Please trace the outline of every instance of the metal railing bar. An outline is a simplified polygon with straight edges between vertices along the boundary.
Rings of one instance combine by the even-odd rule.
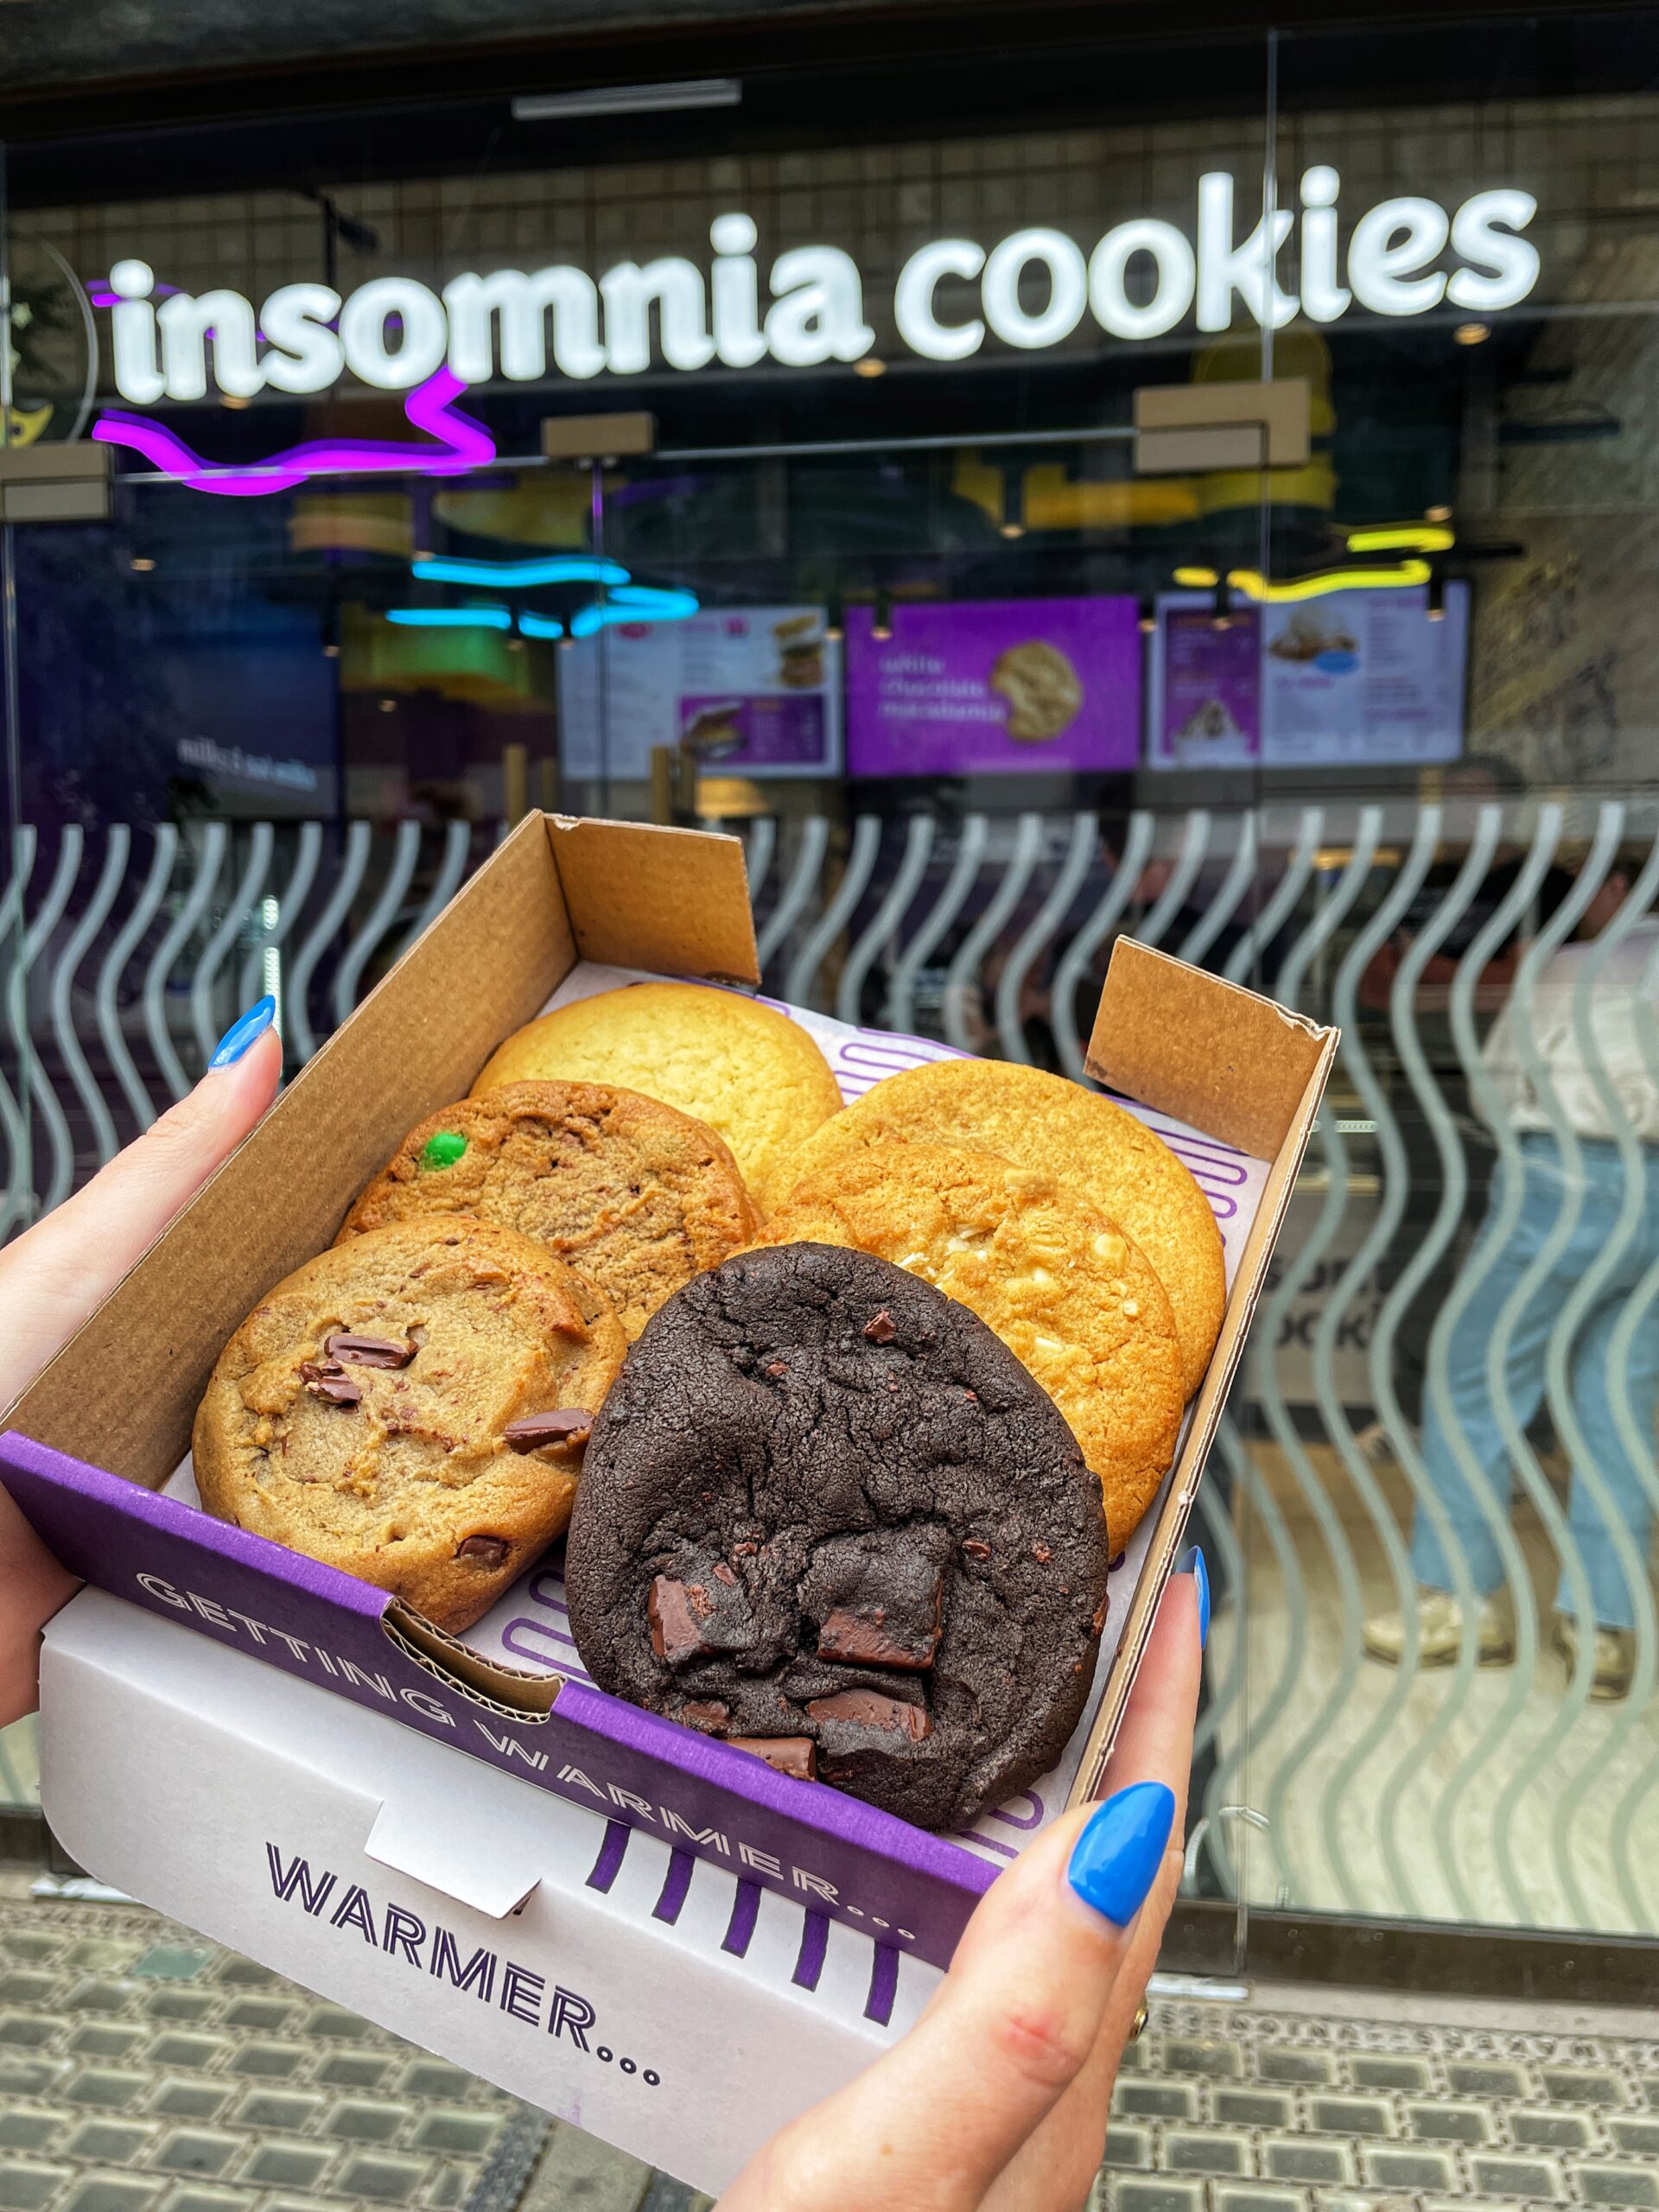
[[[117,824],[106,831],[104,862],[93,892],[53,972],[50,999],[53,1026],[61,1057],[90,1124],[100,1166],[112,1158],[118,1147],[114,1122],[84,1052],[72,1019],[72,995],[76,974],[109,915],[127,869],[131,836],[127,825]],[[69,1173],[61,1188],[54,1185],[47,1195],[47,1211],[67,1196],[73,1179],[72,1157]]]
[[[995,1023],[1004,1057],[1027,1065],[1031,1059],[1020,1015],[1020,996],[1031,967],[1058,931],[1084,882],[1098,842],[1097,817],[1091,809],[1074,815],[1067,850],[1053,884],[1034,917],[1007,957],[995,990]]]

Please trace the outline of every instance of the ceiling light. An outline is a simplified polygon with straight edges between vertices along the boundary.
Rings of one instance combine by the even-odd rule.
[[[397,701],[391,697],[382,697],[378,702],[378,710],[384,714],[389,714],[395,711]]]
[[[229,410],[238,410],[246,409],[251,404],[249,398],[243,395],[226,394],[221,397],[220,405]]]
[[[321,647],[324,657],[333,658],[339,658],[340,649],[338,644],[330,642],[326,644]]]
[[[1473,346],[1484,342],[1491,335],[1490,325],[1478,321],[1468,321],[1457,326],[1452,334],[1454,341],[1460,346]]]
[[[511,110],[514,121],[524,122],[736,106],[742,101],[741,80],[721,78],[587,89],[566,92],[515,97]]]
[[[136,556],[130,561],[130,567],[132,571],[137,573],[148,573],[155,570],[156,563],[155,559],[146,556]]]
[[[864,378],[875,378],[886,374],[887,365],[884,359],[874,356],[864,356],[853,364],[854,373]]]
[[[1425,509],[1425,519],[1431,524],[1445,524],[1452,519],[1452,508],[1447,504],[1436,504]]]

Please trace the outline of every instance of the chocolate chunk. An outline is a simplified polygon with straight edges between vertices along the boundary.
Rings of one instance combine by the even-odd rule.
[[[1050,1547],[1045,1542],[1038,1541],[1032,1546],[1032,1555],[1039,1564],[1047,1565],[1052,1557]]]
[[[781,1361],[772,1361],[767,1364],[764,1371],[767,1376],[775,1379],[783,1377],[788,1371],[785,1363]]]
[[[971,1538],[963,1540],[962,1549],[969,1557],[982,1561],[989,1560],[992,1555],[992,1546],[982,1540]]]
[[[720,1700],[688,1700],[677,1709],[676,1716],[685,1725],[704,1731],[717,1731],[730,1719],[730,1707]]]
[[[331,1361],[381,1369],[402,1369],[414,1358],[417,1347],[412,1341],[384,1339],[340,1331],[326,1338],[325,1349]]]
[[[713,1573],[715,1579],[729,1586],[735,1586],[737,1579],[734,1570],[723,1561],[715,1564],[713,1569]]]
[[[300,1372],[304,1389],[324,1402],[346,1408],[354,1407],[361,1402],[362,1392],[359,1385],[332,1363],[326,1364],[307,1362],[301,1364]]]
[[[494,1535],[478,1534],[465,1538],[458,1548],[456,1556],[475,1559],[492,1567],[499,1567],[507,1558],[511,1548],[508,1541]]]
[[[811,1738],[803,1737],[751,1738],[727,1738],[730,1746],[754,1754],[780,1773],[807,1781],[817,1779],[816,1747]]]
[[[1091,1628],[1094,1634],[1097,1636],[1101,1633],[1108,1614],[1109,1600],[1103,1597],[1091,1618]]]
[[[734,1578],[721,1582],[701,1567],[678,1575],[658,1574],[652,1580],[646,1607],[654,1654],[674,1668],[714,1652],[745,1652],[753,1642],[756,1629],[747,1599]]]
[[[547,1444],[585,1444],[592,1427],[594,1414],[584,1409],[569,1408],[522,1417],[508,1423],[503,1430],[503,1439],[515,1452],[526,1453]]]
[[[702,1622],[713,1610],[705,1591],[686,1584],[659,1574],[652,1582],[647,1603],[652,1647],[657,1656],[675,1667],[710,1651],[714,1647],[702,1641]]]
[[[873,1690],[855,1688],[810,1701],[807,1707],[808,1715],[817,1722],[902,1735],[918,1744],[931,1733],[931,1721],[925,1708],[883,1695]]]
[[[885,1344],[893,1341],[897,1333],[890,1314],[883,1308],[863,1328],[862,1334],[868,1340],[878,1344]]]
[[[925,1526],[833,1540],[817,1548],[803,1592],[806,1612],[820,1623],[817,1650],[820,1659],[915,1671],[931,1665],[940,1641],[944,1567],[950,1544],[945,1533]]]

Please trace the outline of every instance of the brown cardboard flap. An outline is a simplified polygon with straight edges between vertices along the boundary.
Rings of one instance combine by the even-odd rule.
[[[1294,1125],[1311,1078],[1322,1060],[1332,1033],[1253,992],[1122,937],[1115,944],[1086,1057],[1088,1071],[1108,1086],[1259,1158],[1274,1159]]]
[[[613,823],[550,816],[548,832],[579,954],[587,960],[660,972],[690,974],[758,985],[760,976],[741,843],[734,836],[651,825]]]
[[[296,1080],[263,1122],[11,1408],[3,1422],[50,1446],[158,1489],[187,1452],[194,1411],[222,1345],[270,1286],[331,1243],[350,1201],[417,1120],[467,1092],[474,1073],[504,1034],[531,1018],[574,963],[575,951],[539,817],[511,836]]]
[[[1165,1586],[1173,1568],[1209,1452],[1215,1440],[1255,1310],[1267,1282],[1269,1261],[1290,1202],[1339,1041],[1338,1030],[1314,1030],[1313,1062],[1280,1143],[1268,1148],[1272,1166],[1236,1268],[1223,1324],[1170,1481],[1165,1493],[1069,1802],[1075,1804],[1096,1796]],[[1284,1052],[1284,1039],[1297,1036],[1307,1026],[1286,1014],[1281,1031],[1264,1033],[1265,1048]],[[1166,1109],[1183,1115],[1212,1135],[1226,1135],[1217,1114],[1201,1121],[1185,1107],[1173,1104]],[[1258,1012],[1284,1016],[1284,1011],[1247,993],[1236,993]],[[1211,982],[1178,962],[1166,962],[1180,976]],[[1140,946],[1120,944],[1119,950],[1144,953]]]
[[[518,1719],[544,1720],[556,1703],[565,1678],[536,1674],[488,1661],[399,1599],[391,1600],[381,1624],[390,1639],[435,1675],[475,1701]]]

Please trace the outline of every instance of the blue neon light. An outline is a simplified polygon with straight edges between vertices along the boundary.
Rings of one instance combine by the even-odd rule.
[[[558,639],[565,634],[564,625],[559,620],[541,616],[529,611],[520,610],[518,619],[519,631],[524,637],[543,639]]]
[[[670,621],[687,619],[700,611],[700,601],[692,592],[626,585],[613,591],[606,604],[592,604],[581,609],[570,619],[570,634],[576,639],[593,635],[605,626],[630,622]]]
[[[529,587],[564,582],[586,582],[613,586],[630,583],[630,570],[612,561],[585,556],[558,555],[511,563],[440,556],[413,562],[410,571],[418,581],[483,585],[497,588]]]
[[[386,620],[402,626],[433,628],[482,628],[505,632],[512,627],[512,613],[506,607],[486,606],[468,607],[411,607],[387,610]]]

